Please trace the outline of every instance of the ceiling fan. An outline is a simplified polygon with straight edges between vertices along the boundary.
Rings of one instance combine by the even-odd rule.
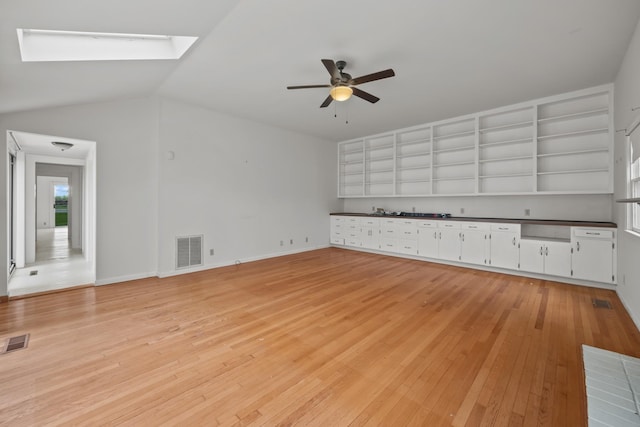
[[[352,78],[350,74],[342,72],[348,63],[342,60],[334,62],[332,59],[323,59],[321,60],[331,76],[330,84],[320,85],[287,86],[287,89],[329,88],[331,88],[329,95],[320,106],[320,108],[327,107],[333,100],[340,101],[344,101],[348,99],[353,95],[372,103],[379,101],[379,98],[354,86],[365,83],[395,76],[393,69],[389,69],[370,74],[355,78]]]

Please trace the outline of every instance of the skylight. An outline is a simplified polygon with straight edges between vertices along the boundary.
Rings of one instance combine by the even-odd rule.
[[[142,60],[179,59],[191,46],[198,37],[159,35],[130,34],[65,31],[30,29],[17,29],[18,39],[23,62],[54,61],[89,61],[112,60]]]

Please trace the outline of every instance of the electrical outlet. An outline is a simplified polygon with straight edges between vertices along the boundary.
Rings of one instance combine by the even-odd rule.
[[[530,209],[528,208],[527,207],[524,211],[524,215],[526,216],[530,216]]]
[[[305,237],[305,242],[308,243],[309,242],[309,238],[307,237]]]
[[[210,256],[213,256],[214,254],[214,249],[210,249]]]
[[[465,212],[465,208],[460,208],[460,214],[464,214]]]
[[[284,244],[283,240],[280,241],[280,246],[283,246]]]
[[[416,211],[415,207],[412,207],[412,213],[415,213]]]
[[[292,246],[293,242],[293,239],[290,239],[290,243]]]
[[[372,212],[375,212],[376,209],[375,206],[372,206]]]

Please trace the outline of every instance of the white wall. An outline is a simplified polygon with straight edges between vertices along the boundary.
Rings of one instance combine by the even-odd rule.
[[[46,109],[12,114],[0,115],[0,129],[4,131],[8,129],[48,135],[54,135],[96,141],[97,145],[97,163],[95,167],[97,175],[97,220],[96,241],[97,245],[96,266],[98,284],[152,275],[157,271],[157,142],[158,116],[156,100],[149,98],[129,100]],[[6,181],[6,162],[0,165],[2,179]],[[3,280],[0,284],[0,295],[6,295],[6,284]],[[6,257],[6,244],[0,244],[0,256]],[[0,243],[6,243],[6,229],[2,228]],[[2,217],[6,223],[6,207],[0,209]],[[3,196],[1,206],[7,206]]]
[[[455,197],[401,198],[345,199],[343,205],[344,212],[360,212],[369,213],[374,206],[390,211],[402,211],[411,212],[414,207],[416,212],[435,213],[449,213],[453,216],[464,217],[550,219],[591,221],[612,221],[612,195],[536,195],[534,196],[479,196]],[[525,216],[525,209],[530,209],[530,216]],[[465,213],[460,213],[463,208]]]
[[[175,237],[204,234],[205,266],[210,267],[314,248],[328,245],[329,213],[338,209],[340,205],[336,197],[336,144],[315,138],[236,118],[180,103],[164,100],[161,107],[160,136],[159,271],[161,275],[175,274]],[[173,152],[174,160],[168,159],[168,152]],[[209,255],[209,249],[214,249],[214,256]]]
[[[220,114],[204,109],[155,98],[143,98],[0,115],[0,130],[5,129],[96,141],[97,219],[97,284],[103,284],[159,274],[166,275],[175,274],[175,237],[180,235],[205,234],[205,268],[320,247],[328,245],[329,213],[340,209],[340,204],[336,196],[336,144],[331,142]],[[0,283],[0,295],[7,295],[6,284]],[[6,179],[6,163],[0,166],[2,179]],[[3,229],[0,235],[0,243],[6,242],[7,232]],[[0,256],[6,256],[6,245],[0,244]],[[167,151],[175,152],[175,160],[167,160]],[[1,209],[0,220],[6,220],[6,209]],[[210,247],[216,251],[214,256],[208,256]]]
[[[640,110],[631,111],[640,106],[640,23],[632,39],[615,82],[615,129],[624,129],[640,114]],[[618,293],[636,323],[640,329],[640,264],[640,236],[622,231],[618,233]],[[615,198],[618,199],[627,197],[627,179],[628,157],[624,132],[617,132],[615,140]],[[628,205],[615,203],[614,208],[614,216],[620,230],[624,229],[627,223]]]

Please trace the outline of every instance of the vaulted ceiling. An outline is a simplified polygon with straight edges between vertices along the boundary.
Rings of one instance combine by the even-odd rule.
[[[238,0],[110,0],[26,0],[2,2],[0,9],[0,113],[157,94],[229,114],[333,140],[341,140],[465,114],[545,96],[613,82],[640,15],[639,0],[398,0],[391,2],[354,1]],[[21,63],[15,28],[200,36],[194,47],[179,61],[115,61],[101,62]],[[329,93],[326,89],[287,91],[286,85],[326,84],[330,78],[320,60],[324,58],[347,60],[347,71],[354,77],[393,67],[397,76],[359,86],[382,99],[373,105],[356,97],[320,110],[319,106]]]

